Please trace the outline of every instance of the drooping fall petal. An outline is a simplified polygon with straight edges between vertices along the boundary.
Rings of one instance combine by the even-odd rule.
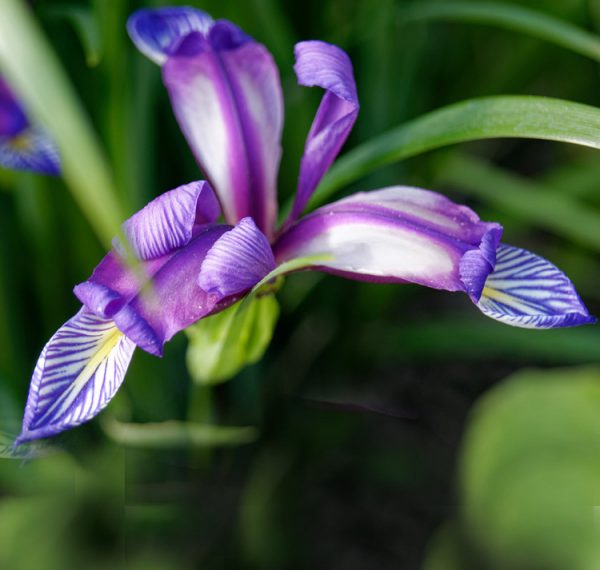
[[[118,330],[111,320],[101,318],[83,308],[59,329],[44,348],[35,368],[28,396],[21,434],[16,443],[53,435],[87,421],[99,413],[114,396],[121,384],[136,345]]]
[[[551,328],[582,325],[595,322],[595,318],[591,317],[568,277],[548,261],[528,251],[501,243],[498,249],[496,267],[486,280],[482,295],[477,305],[484,314],[494,319],[510,325],[526,328]]]

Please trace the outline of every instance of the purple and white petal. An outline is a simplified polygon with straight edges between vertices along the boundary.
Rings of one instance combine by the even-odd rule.
[[[213,24],[212,18],[207,14],[197,9],[189,7],[167,7],[156,9],[140,9],[130,16],[127,23],[127,30],[136,47],[145,55],[157,64],[162,65],[172,53],[176,50],[183,39],[192,32],[199,32],[206,35]]]
[[[31,383],[24,416],[22,430],[17,443],[50,436],[85,422],[97,415],[114,396],[121,384],[136,345],[121,333],[111,320],[99,318],[83,308],[59,329],[44,348],[35,368]]]
[[[280,143],[283,120],[283,104],[279,74],[271,55],[265,47],[253,41],[231,23],[220,21],[214,24],[207,37],[197,33],[190,34],[163,66],[163,79],[168,90],[177,120],[200,166],[210,181],[219,198],[227,223],[234,224],[249,215],[268,238],[272,236],[276,214],[276,181],[281,152]]]
[[[312,125],[306,141],[304,153],[301,163],[298,188],[290,218],[294,220],[300,215],[323,176],[335,159],[353,127],[359,111],[359,105],[351,60],[346,53],[337,46],[318,41],[305,41],[297,44],[295,48],[296,63],[295,70],[300,84],[306,86],[317,86],[326,90]]]
[[[54,176],[59,175],[61,170],[60,159],[58,149],[52,138],[45,131],[34,127],[29,127],[14,136],[0,136],[0,167],[18,170],[34,172]]]
[[[198,284],[198,275],[206,254],[217,240],[231,228],[225,225],[208,226],[202,228],[185,247],[180,249],[168,258],[154,274],[150,286],[141,288],[137,294],[115,312],[112,317],[118,328],[138,346],[149,353],[160,356],[164,345],[173,335],[214,311],[226,307],[228,302],[218,305],[221,300],[218,295],[207,293]]]
[[[502,244],[498,247],[496,267],[488,277],[480,300],[476,306],[486,315],[504,323],[519,327],[540,329],[573,326],[592,323],[596,321],[589,313],[579,297],[573,285],[566,275],[548,261],[528,251],[508,245]]]
[[[503,229],[497,224],[484,222],[469,208],[455,204],[440,194],[416,188],[404,187],[392,187],[376,191],[357,194],[326,206],[301,219],[284,232],[274,245],[274,254],[278,264],[297,258],[324,255],[330,255],[332,260],[320,263],[316,269],[360,280],[379,282],[410,282],[438,289],[467,292],[473,300],[478,300],[485,280],[494,267],[496,248]]]
[[[269,243],[266,237],[256,226],[251,218],[244,218],[231,230],[223,234],[215,243],[208,252],[203,262],[198,280],[199,286],[208,293],[215,294],[222,298],[249,290],[271,271],[275,268],[275,260]]]
[[[220,214],[219,204],[209,184],[203,180],[184,185],[163,194],[152,201],[126,221],[123,225],[124,233],[135,255],[141,260],[148,260],[158,258],[186,245],[192,238],[195,229],[200,225],[215,222]],[[116,240],[114,244],[117,250],[122,248]]]

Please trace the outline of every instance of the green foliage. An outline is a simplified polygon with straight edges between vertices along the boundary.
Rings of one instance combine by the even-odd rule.
[[[474,411],[465,438],[461,479],[465,520],[472,539],[482,550],[489,561],[487,568],[565,570],[591,570],[600,566],[600,415],[600,368],[548,371],[526,371],[516,374],[483,398]]]
[[[230,379],[242,368],[259,360],[269,345],[279,314],[279,307],[274,295],[266,295],[253,297],[247,301],[238,303],[219,313],[204,319],[186,330],[189,341],[187,356],[188,369],[194,381],[203,384],[213,384],[223,382]]]
[[[409,24],[417,21],[438,20],[461,21],[479,24],[494,25],[519,32],[554,43],[560,46],[600,62],[600,38],[596,35],[569,23],[539,11],[516,5],[497,2],[457,2],[451,1],[420,2],[400,11],[400,21]]]
[[[476,140],[507,137],[541,139],[572,143],[600,149],[600,109],[567,101],[529,96],[495,96],[464,101],[429,113],[374,138],[350,151],[337,161],[325,176],[310,202],[311,207],[321,204],[338,190],[381,167],[447,145]]]

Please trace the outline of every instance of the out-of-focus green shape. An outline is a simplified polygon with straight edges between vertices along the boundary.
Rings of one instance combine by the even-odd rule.
[[[600,149],[600,109],[590,106],[558,99],[533,96],[493,96],[462,101],[431,112],[393,129],[357,147],[340,158],[325,176],[310,202],[310,207],[316,207],[340,189],[380,167],[438,148],[457,143],[490,138],[519,138],[551,140],[570,143]]]
[[[53,51],[41,32],[25,2],[17,0],[2,0],[0,24],[0,68],[23,100],[29,112],[48,129],[56,141],[60,150],[64,178],[94,229],[106,247],[110,249],[112,236],[120,233],[120,222],[124,217],[114,189],[111,175],[102,150],[76,95]]]
[[[427,554],[421,570],[466,570],[465,560],[461,549],[456,526],[447,523],[438,530],[434,535],[428,546]]]
[[[475,319],[457,318],[442,318],[399,327],[369,328],[365,343],[369,343],[369,338],[378,339],[378,344],[372,347],[373,351],[384,356],[418,358],[428,361],[435,358],[481,360],[492,358],[525,361],[537,360],[549,363],[570,364],[590,363],[600,361],[600,330],[596,327],[584,327],[576,329],[532,330],[510,327],[479,316]],[[379,339],[386,339],[384,343]]]
[[[106,434],[114,441],[123,446],[140,448],[159,449],[201,447],[233,446],[251,443],[256,440],[258,434],[256,428],[249,426],[224,426],[197,424],[188,422],[170,421],[155,423],[123,423],[113,419],[108,419],[101,424]]]
[[[66,19],[73,27],[78,36],[85,53],[86,58],[86,62],[89,67],[94,67],[98,65],[102,56],[102,43],[97,21],[89,7],[64,4],[59,4],[49,7],[44,11],[51,16]]]
[[[600,62],[600,38],[596,35],[569,23],[544,13],[511,3],[435,1],[414,3],[409,7],[401,9],[399,13],[399,20],[402,25],[424,20],[448,20],[492,25],[523,33],[558,45]]]
[[[14,447],[14,441],[16,437],[12,437],[8,434],[0,431],[0,459],[18,459],[16,460],[32,459],[42,457],[52,452],[51,448],[43,443],[36,442],[29,444],[24,444]]]
[[[600,367],[547,371],[527,371],[519,372],[493,390],[476,405],[467,430],[462,457],[461,484],[464,506],[464,516],[471,540],[493,564],[489,567],[505,570],[594,570],[600,567],[600,413]]]
[[[483,160],[454,152],[438,169],[439,181],[456,185],[466,193],[483,199],[488,203],[506,212],[582,245],[600,252],[600,212],[563,192],[557,191],[541,183],[530,181],[487,163]]]
[[[252,298],[245,306],[238,303],[219,313],[204,319],[186,329],[189,342],[187,353],[187,367],[194,381],[201,384],[213,384],[226,381],[231,378],[242,368],[259,360],[262,356],[270,343],[279,314],[279,306],[274,296],[269,294]]]

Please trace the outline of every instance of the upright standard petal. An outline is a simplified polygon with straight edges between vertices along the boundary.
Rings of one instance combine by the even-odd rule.
[[[475,302],[479,299],[485,280],[494,267],[496,248],[503,230],[498,224],[482,222],[472,210],[454,203],[437,193],[410,187],[393,187],[366,193],[359,193],[319,209],[300,220],[283,233],[273,247],[277,263],[308,256],[330,255],[332,260],[321,263],[316,269],[360,280],[379,282],[411,282],[438,289],[467,292]]]
[[[214,244],[204,258],[198,280],[200,287],[208,293],[218,295],[219,299],[246,291],[253,287],[275,267],[275,262],[270,245],[265,235],[260,232],[251,218],[244,218],[231,230],[223,234]]]
[[[283,118],[283,106],[279,74],[272,57],[265,47],[253,41],[231,23],[220,21],[214,24],[206,34],[191,33],[163,66],[163,77],[179,124],[199,164],[209,179],[219,198],[227,223],[234,224],[246,216],[252,217],[261,231],[270,238],[273,232],[277,208],[276,193],[277,174],[281,152],[280,143]]]
[[[498,247],[496,268],[488,277],[480,300],[476,305],[486,315],[507,324],[525,328],[549,328],[575,326],[595,322],[580,299],[571,281],[556,267],[546,260],[528,251],[507,245],[503,244]]]
[[[180,43],[189,33],[194,32],[207,33],[213,23],[212,18],[207,14],[197,9],[189,7],[167,7],[156,9],[140,9],[131,15],[127,23],[127,30],[132,40],[138,49],[151,60],[160,65],[164,63],[170,55],[176,51]]]
[[[290,219],[294,220],[301,214],[305,206],[321,179],[336,157],[347,138],[357,118],[359,106],[351,61],[345,52],[336,46],[319,41],[307,41],[296,44],[295,51],[296,60],[295,69],[300,84],[306,86],[317,86],[326,90],[308,135],[300,169],[298,188]]]
[[[118,330],[112,321],[95,316],[83,307],[77,314],[59,329],[44,348],[35,368],[31,383],[24,416],[22,430],[17,443],[50,436],[85,422],[99,413],[113,397],[121,384],[136,345]]]

